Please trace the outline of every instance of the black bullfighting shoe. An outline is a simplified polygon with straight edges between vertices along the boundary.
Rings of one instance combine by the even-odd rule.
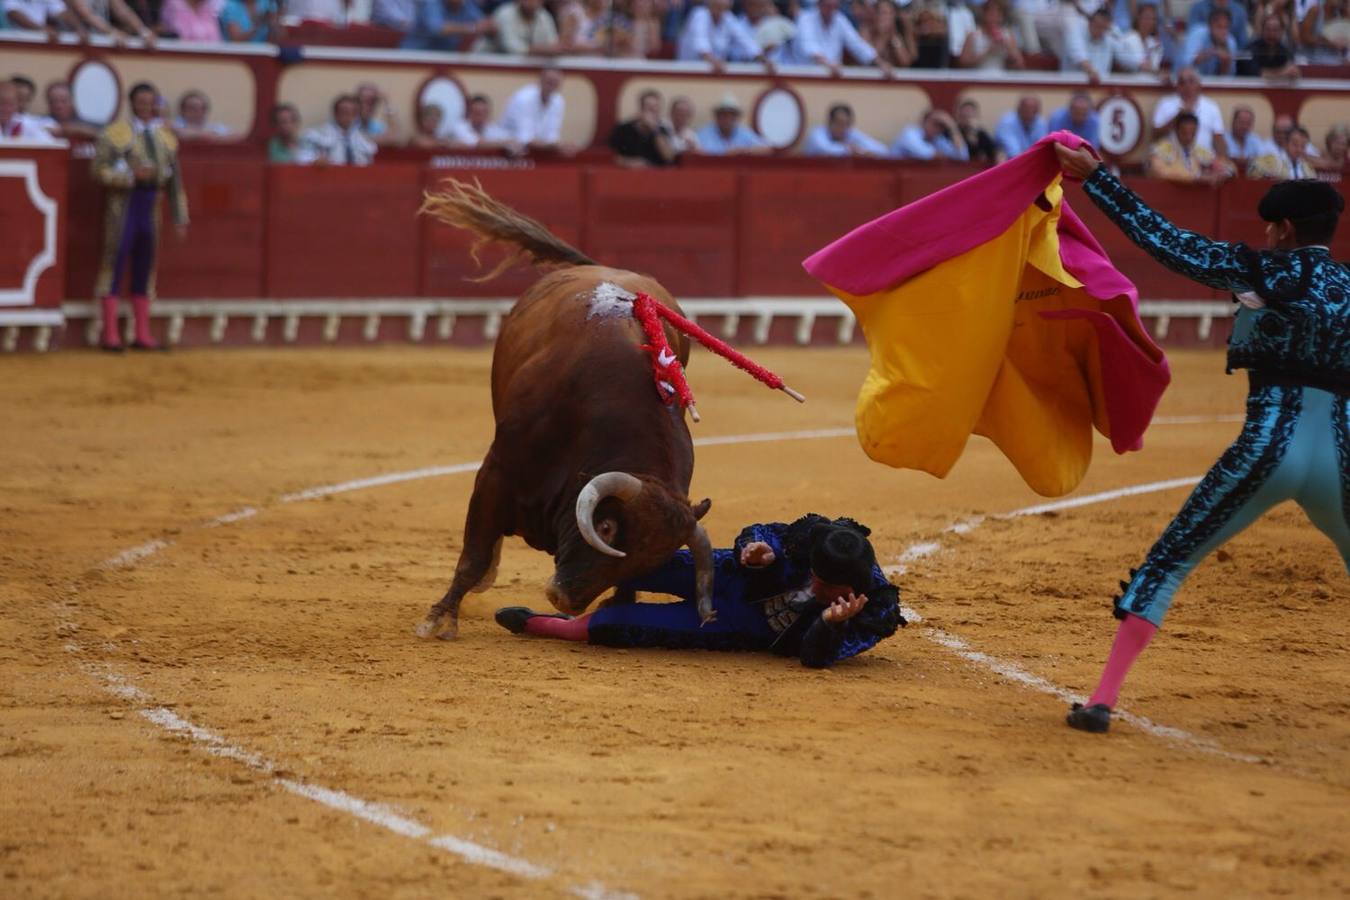
[[[502,608],[496,611],[494,618],[498,624],[515,634],[524,633],[526,621],[530,618],[537,616],[566,620],[572,617],[558,613],[547,614],[535,612],[527,607],[514,606]]]
[[[1104,704],[1096,704],[1089,707],[1079,703],[1074,703],[1071,710],[1066,717],[1066,722],[1070,727],[1080,730],[1093,733],[1105,733],[1110,729],[1111,709]]]

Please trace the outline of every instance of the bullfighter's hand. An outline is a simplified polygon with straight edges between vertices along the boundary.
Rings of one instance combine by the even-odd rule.
[[[186,240],[188,235],[189,227],[188,223],[184,222],[182,223],[175,223],[174,228],[176,239],[181,242]]]
[[[857,615],[868,602],[868,598],[865,594],[857,595],[851,593],[846,597],[841,597],[822,612],[822,620],[832,624],[839,624]]]
[[[1055,151],[1064,174],[1074,179],[1083,180],[1090,176],[1102,163],[1089,151],[1084,148],[1074,150],[1061,143],[1055,143]]]
[[[740,557],[741,565],[749,567],[764,567],[773,563],[776,557],[770,545],[761,541],[749,543],[743,548]]]

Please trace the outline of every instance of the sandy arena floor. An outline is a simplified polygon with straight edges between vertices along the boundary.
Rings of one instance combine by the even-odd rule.
[[[469,598],[458,642],[418,642],[411,630],[449,581],[472,475],[445,474],[286,502],[285,495],[354,479],[478,461],[490,439],[487,351],[387,350],[196,351],[149,358],[67,353],[6,359],[0,414],[0,604],[0,896],[89,897],[216,895],[235,897],[746,897],[1345,896],[1350,887],[1350,583],[1332,548],[1294,506],[1281,507],[1198,571],[1125,690],[1124,707],[1147,720],[1098,738],[1063,727],[1064,700],[1046,691],[1090,688],[1114,630],[1108,597],[1182,502],[1180,486],[943,533],[953,522],[1040,504],[988,442],[975,441],[948,481],[870,464],[848,435],[719,445],[699,449],[693,496],[714,498],[709,530],[724,544],[748,521],[784,519],[809,510],[853,516],[873,526],[882,558],[907,564],[902,597],[923,619],[866,656],[821,673],[772,657],[591,648],[511,636],[490,621],[496,606],[539,602],[549,559],[508,541],[497,588]],[[706,437],[848,427],[866,356],[859,350],[759,350],[756,355],[811,397],[802,408],[700,353],[690,370]],[[1219,353],[1173,353],[1176,378],[1143,453],[1116,458],[1105,444],[1078,496],[1200,475],[1237,432],[1245,380],[1224,377]],[[245,507],[258,514],[202,527]]]

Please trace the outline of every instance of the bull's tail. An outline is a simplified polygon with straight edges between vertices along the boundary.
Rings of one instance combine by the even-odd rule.
[[[478,252],[485,245],[497,241],[516,248],[490,272],[475,279],[480,282],[490,280],[512,265],[527,259],[537,265],[558,265],[562,266],[595,265],[595,261],[555,236],[541,223],[497,201],[484,191],[476,180],[472,184],[448,178],[439,192],[424,192],[424,200],[419,213],[430,215],[447,224],[473,232],[477,237],[470,250],[475,263],[480,263]]]

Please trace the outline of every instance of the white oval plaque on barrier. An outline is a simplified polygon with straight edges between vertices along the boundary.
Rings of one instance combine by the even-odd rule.
[[[86,122],[97,125],[106,125],[114,119],[120,106],[120,84],[116,73],[106,64],[98,60],[86,60],[77,66],[70,79],[73,102],[77,117]]]
[[[418,108],[429,105],[438,106],[442,111],[442,129],[446,132],[465,117],[467,106],[465,94],[459,83],[452,78],[442,75],[430,78],[423,86],[417,97]]]
[[[1100,127],[1100,150],[1114,156],[1125,156],[1134,150],[1139,144],[1143,135],[1143,119],[1138,107],[1131,99],[1121,95],[1115,95],[1102,101],[1098,108]]]
[[[776,149],[791,147],[801,136],[804,116],[801,102],[794,92],[781,88],[773,88],[760,97],[755,109],[754,128],[769,145]]]

